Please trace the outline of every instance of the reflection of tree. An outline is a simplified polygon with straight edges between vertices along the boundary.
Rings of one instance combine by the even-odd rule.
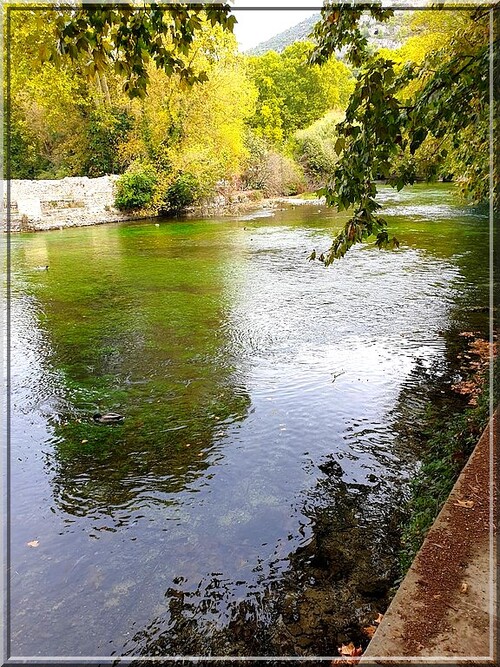
[[[148,655],[232,655],[237,656],[260,655],[336,655],[340,642],[348,640],[363,641],[359,628],[370,623],[387,606],[389,590],[395,578],[394,550],[397,540],[399,490],[383,480],[373,483],[351,485],[342,480],[342,471],[333,458],[321,466],[324,472],[308,498],[304,512],[311,525],[313,538],[304,546],[289,554],[287,571],[273,582],[239,597],[235,593],[235,583],[213,575],[194,591],[183,587],[184,583],[180,578],[166,593],[168,608],[162,618],[156,618],[132,639],[125,653]]]
[[[463,401],[449,393],[459,361],[456,354],[466,349],[467,339],[457,335],[466,328],[485,330],[488,314],[481,311],[483,292],[474,286],[474,268],[485,248],[477,246],[458,260],[462,279],[470,288],[456,290],[450,309],[452,316],[448,328],[444,331],[440,353],[416,361],[411,372],[403,382],[396,404],[386,419],[390,426],[391,440],[375,456],[385,471],[384,475],[367,475],[363,484],[345,482],[341,458],[332,456],[320,466],[323,473],[301,507],[301,513],[309,520],[312,536],[308,543],[288,555],[288,569],[271,583],[263,583],[260,592],[239,600],[231,593],[231,584],[207,580],[195,593],[184,589],[181,581],[167,591],[168,611],[135,636],[126,650],[131,654],[154,655],[287,655],[291,656],[334,655],[342,642],[354,641],[358,645],[368,643],[360,629],[373,623],[378,613],[386,609],[399,573],[400,526],[404,519],[409,477],[418,464],[422,451],[422,430],[427,404],[438,406],[445,413],[462,407]],[[361,440],[367,436],[360,432],[344,434],[346,439]]]
[[[474,225],[460,225],[459,221],[455,223],[454,234],[446,235],[432,253],[453,256],[454,264],[458,267],[459,273],[450,295],[447,328],[439,332],[443,353],[433,357],[431,363],[423,359],[417,359],[410,374],[403,383],[398,400],[391,414],[396,434],[395,447],[412,448],[418,458],[421,454],[425,440],[430,435],[423,432],[428,424],[427,411],[430,405],[435,415],[440,414],[444,420],[465,408],[467,400],[451,390],[452,385],[462,378],[464,355],[468,354],[469,336],[463,332],[470,332],[476,337],[489,339],[489,308],[488,228],[486,219],[477,218]],[[449,239],[454,242],[445,246]]]
[[[397,568],[394,559],[394,550],[397,543],[398,510],[400,489],[389,481],[382,479],[364,484],[345,484],[334,460],[325,464],[326,477],[319,479],[309,504],[314,507],[311,514],[314,535],[309,545],[292,555],[286,584],[289,591],[297,591],[298,595],[290,595],[283,616],[288,632],[292,633],[296,642],[308,652],[334,656],[342,641],[367,641],[360,633],[360,627],[370,624],[376,614],[387,606],[389,590],[393,582]]]
[[[159,403],[163,394],[150,392],[151,403],[138,407],[130,393],[120,408],[127,416],[123,426],[103,426],[95,424],[89,419],[54,423],[56,463],[52,481],[57,503],[69,514],[84,515],[98,510],[108,514],[129,507],[134,499],[143,503],[161,501],[154,493],[177,494],[209,468],[207,459],[216,441],[221,439],[230,423],[244,418],[249,404],[248,397],[231,389],[229,377],[224,377],[219,384],[213,379],[201,396],[196,392],[185,394],[175,407],[175,400]]]
[[[417,464],[421,445],[419,438],[419,415],[423,415],[427,401],[440,395],[449,378],[441,375],[444,363],[439,356],[434,365],[418,364],[404,383],[395,408],[387,418],[391,423],[393,438],[385,452],[376,453],[384,471],[383,475],[366,474],[364,483],[346,482],[342,459],[333,454],[319,466],[322,473],[300,508],[300,512],[308,521],[312,535],[306,545],[295,549],[287,555],[288,567],[275,578],[267,577],[257,591],[253,591],[243,600],[234,594],[234,584],[215,577],[203,581],[195,591],[185,588],[181,579],[166,591],[167,607],[164,617],[155,619],[132,639],[125,651],[137,655],[267,655],[309,656],[336,655],[342,642],[354,641],[356,645],[366,645],[367,639],[361,628],[372,624],[378,613],[386,610],[399,573],[400,526],[404,519],[409,470]],[[348,440],[363,438],[362,434],[345,433]]]
[[[216,414],[218,421],[214,421],[214,414],[205,412],[177,414],[174,422],[172,415],[158,409],[149,417],[143,413],[141,418],[128,417],[124,426],[99,426],[91,422],[79,423],[54,424],[54,430],[59,440],[56,444],[57,459],[52,480],[56,501],[65,512],[79,516],[101,512],[111,516],[125,509],[129,517],[141,506],[157,502],[176,503],[173,499],[159,497],[154,494],[174,494],[183,490],[186,485],[205,473],[209,467],[207,460],[216,440],[224,433],[227,423],[244,417],[248,403],[243,397],[234,397],[229,415],[227,409]],[[183,420],[189,422],[189,428],[160,428]]]
[[[133,507],[133,500],[146,500],[155,494],[175,494],[207,470],[207,456],[232,422],[245,418],[249,403],[248,394],[234,375],[235,362],[225,325],[224,261],[228,247],[215,245],[207,252],[195,224],[177,223],[165,234],[152,225],[78,230],[79,242],[60,248],[57,235],[34,241],[24,249],[27,264],[41,242],[51,268],[36,295],[44,319],[39,321],[51,344],[45,362],[47,374],[58,375],[60,399],[48,419],[52,427],[55,461],[49,458],[56,501],[66,513],[82,516],[100,511],[108,515]],[[93,412],[119,411],[126,416],[123,426],[101,426],[92,421]],[[151,502],[174,502],[160,495]],[[190,248],[184,255],[178,248],[184,244]]]

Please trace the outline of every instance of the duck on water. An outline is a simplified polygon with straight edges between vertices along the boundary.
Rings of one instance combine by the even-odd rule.
[[[124,421],[125,417],[117,413],[111,412],[106,414],[96,413],[93,416],[94,422],[102,424],[120,424]]]

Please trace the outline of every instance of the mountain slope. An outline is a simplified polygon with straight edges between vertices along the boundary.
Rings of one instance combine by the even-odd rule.
[[[297,41],[307,41],[315,23],[320,19],[320,13],[318,12],[305,20],[278,34],[248,50],[247,53],[251,55],[261,55],[271,50],[281,53],[286,47]]]
[[[402,44],[399,38],[399,32],[405,17],[405,12],[397,11],[394,16],[386,22],[379,23],[368,17],[361,17],[361,31],[368,39],[369,44],[374,48],[396,48]],[[281,53],[286,47],[297,41],[311,40],[310,35],[314,26],[320,20],[320,13],[318,12],[305,20],[248,50],[248,55],[261,55],[271,50]]]

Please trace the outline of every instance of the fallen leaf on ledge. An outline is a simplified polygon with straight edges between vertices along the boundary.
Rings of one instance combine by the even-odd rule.
[[[32,547],[34,548],[39,546],[39,540],[32,540],[27,543],[27,546]]]
[[[463,395],[472,394],[477,388],[477,384],[472,381],[463,381],[452,385],[451,389],[454,391]]]
[[[370,625],[363,628],[362,629],[363,634],[366,636],[370,639],[372,638],[377,628],[373,625]]]
[[[362,654],[362,647],[356,648],[352,641],[348,644],[343,644],[338,650],[342,656],[358,656]]]
[[[474,501],[468,500],[459,500],[453,505],[466,508],[472,508],[474,505]]]
[[[460,592],[462,594],[466,593],[468,589],[468,584],[466,582],[462,582]]]

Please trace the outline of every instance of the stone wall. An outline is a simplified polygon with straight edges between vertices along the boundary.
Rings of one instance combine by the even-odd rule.
[[[114,207],[114,186],[119,175],[109,175],[98,178],[78,177],[68,177],[58,180],[10,180],[10,232],[41,231],[78,226],[87,226],[112,222],[144,218],[144,214],[123,212]],[[269,200],[263,199],[261,191],[233,191],[229,188],[221,188],[214,196],[199,206],[189,208],[184,213],[190,216],[235,214],[250,209],[271,205]],[[3,214],[1,218],[0,231],[7,232],[7,181],[3,180]]]
[[[98,178],[78,177],[68,177],[58,180],[10,180],[10,231],[31,231],[46,230],[66,227],[91,225],[137,218],[141,216],[122,212],[114,207],[114,185],[119,176],[111,175]],[[7,181],[3,181],[4,214],[2,216],[1,227],[2,231],[7,231]]]

